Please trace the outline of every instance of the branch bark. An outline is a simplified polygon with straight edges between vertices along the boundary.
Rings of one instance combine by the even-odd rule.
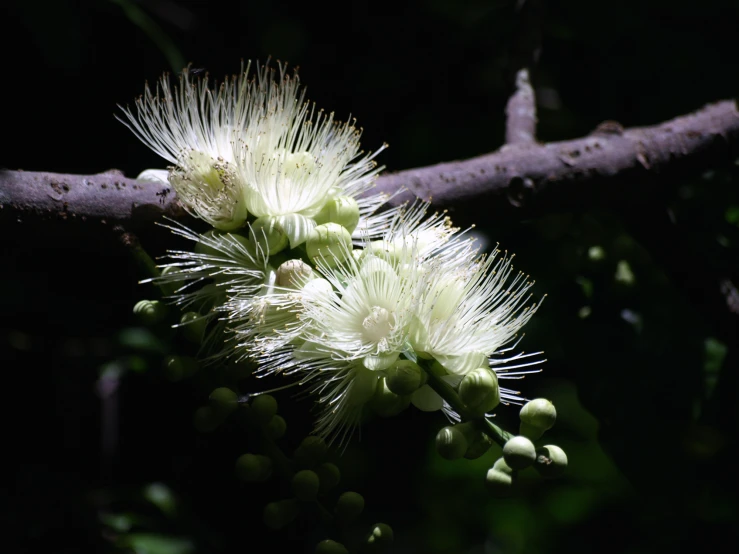
[[[589,135],[580,139],[542,144],[506,145],[496,152],[465,160],[383,174],[378,179],[376,190],[393,193],[405,186],[405,191],[393,198],[392,205],[418,197],[440,206],[448,206],[460,225],[482,217],[502,220],[518,220],[566,210],[576,210],[599,205],[631,194],[635,202],[648,193],[639,187],[657,187],[674,177],[732,162],[739,152],[739,111],[733,99],[709,105],[698,111],[654,126],[624,130],[615,122],[605,122]],[[131,228],[140,227],[166,215],[175,219],[188,217],[171,189],[164,185],[127,178],[117,171],[109,171],[95,175],[79,175],[3,170],[0,174],[0,219],[13,220],[33,215],[124,223]]]

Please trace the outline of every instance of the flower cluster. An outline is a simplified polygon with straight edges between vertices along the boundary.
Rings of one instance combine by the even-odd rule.
[[[189,211],[214,228],[201,234],[174,224],[171,230],[195,243],[193,251],[175,251],[157,282],[175,288],[174,302],[198,312],[214,331],[209,337],[216,356],[254,361],[259,375],[287,375],[310,392],[319,409],[315,432],[325,438],[344,440],[370,412],[389,417],[412,405],[424,411],[444,410],[453,421],[490,412],[501,401],[516,401],[517,392],[498,387],[498,378],[518,378],[539,361],[525,354],[510,354],[519,331],[538,307],[529,303],[531,282],[513,271],[512,258],[498,251],[484,256],[468,233],[455,228],[445,214],[429,214],[425,202],[379,211],[389,197],[371,192],[379,170],[372,154],[360,152],[360,131],[351,123],[341,123],[306,101],[297,77],[284,68],[259,67],[253,76],[248,65],[237,75],[215,86],[184,71],[174,87],[165,75],[154,94],[148,88],[133,110],[124,109],[124,123],[148,146],[173,165],[167,171],[149,170],[142,177],[166,180]],[[464,414],[442,394],[444,387],[455,390],[464,401]]]

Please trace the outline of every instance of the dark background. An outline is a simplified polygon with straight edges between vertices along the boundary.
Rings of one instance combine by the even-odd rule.
[[[480,232],[517,256],[517,267],[536,278],[535,295],[548,297],[526,330],[521,348],[545,351],[544,371],[519,383],[525,396],[553,398],[561,415],[550,440],[566,448],[571,462],[567,477],[551,483],[523,473],[523,491],[512,500],[491,499],[481,482],[497,453],[473,461],[444,462],[433,451],[433,436],[444,423],[442,416],[409,411],[398,418],[372,421],[339,459],[344,487],[364,493],[368,504],[358,534],[378,520],[394,526],[397,552],[488,554],[502,552],[681,552],[694,548],[728,550],[737,538],[739,504],[736,494],[737,387],[736,338],[724,336],[674,272],[666,271],[644,233],[648,225],[628,226],[635,215],[621,209],[556,214],[534,221],[477,221]],[[177,336],[152,337],[133,318],[131,307],[150,294],[111,229],[98,224],[5,219],[1,233],[0,354],[6,377],[4,443],[11,534],[8,551],[99,552],[136,547],[141,552],[259,552],[274,548],[308,552],[327,532],[305,520],[287,532],[269,533],[260,521],[263,503],[281,497],[276,480],[260,485],[240,484],[232,473],[234,458],[250,449],[249,436],[233,424],[206,435],[193,430],[192,412],[206,401],[209,377],[175,385],[164,380],[160,360],[173,348],[184,349]],[[89,174],[117,167],[132,177],[145,168],[165,165],[114,118],[117,104],[131,103],[149,82],[190,62],[217,78],[238,71],[241,59],[277,59],[298,67],[310,99],[343,119],[356,116],[367,150],[390,143],[380,159],[391,171],[473,156],[499,148],[503,137],[503,111],[511,84],[510,54],[517,22],[514,3],[506,0],[348,3],[131,1],[74,3],[9,1],[2,9],[3,167]],[[541,56],[534,78],[539,104],[539,140],[560,140],[585,135],[607,118],[628,126],[653,124],[736,94],[739,4],[725,0],[589,2],[547,2]],[[739,278],[739,197],[736,166],[721,167],[672,183],[649,209],[669,210],[685,242],[685,264]],[[288,392],[278,397],[289,428],[284,445],[289,452],[308,430],[308,402],[295,403]],[[155,227],[139,236],[153,256],[177,243],[164,231]],[[514,423],[517,410],[501,407],[499,418]],[[103,385],[117,384],[117,394],[101,401]]]

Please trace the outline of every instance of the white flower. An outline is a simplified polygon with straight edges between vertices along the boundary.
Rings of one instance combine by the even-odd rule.
[[[276,71],[268,66],[258,68],[255,77],[250,77],[248,64],[240,74],[210,88],[207,77],[193,81],[187,69],[182,72],[178,84],[171,88],[168,75],[162,78],[154,95],[147,86],[143,97],[136,102],[136,114],[124,108],[125,124],[149,147],[173,165],[169,173],[169,181],[188,210],[220,230],[233,230],[244,225],[248,214],[269,219],[283,229],[293,247],[302,243],[316,224],[313,219],[330,199],[345,196],[356,199],[362,218],[360,229],[377,229],[377,224],[366,218],[388,199],[386,194],[367,195],[379,170],[373,159],[385,146],[368,155],[360,151],[360,131],[350,122],[342,123],[305,101],[297,75],[289,76],[283,64]],[[147,176],[160,177],[148,171]]]

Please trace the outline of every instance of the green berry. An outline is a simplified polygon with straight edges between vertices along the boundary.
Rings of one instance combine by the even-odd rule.
[[[301,443],[295,451],[293,458],[297,467],[302,468],[311,468],[322,462],[328,452],[328,446],[322,438],[315,436],[307,436]]]
[[[273,396],[266,394],[262,394],[253,398],[250,403],[250,407],[251,413],[259,424],[266,426],[277,413],[278,405],[276,400]]]
[[[485,483],[488,490],[491,494],[497,497],[504,497],[510,495],[512,491],[513,479],[512,475],[496,469],[492,468],[487,471]]]
[[[152,325],[164,319],[167,313],[167,307],[159,301],[155,300],[141,300],[134,305],[133,312],[144,323],[148,325]]]
[[[505,460],[506,459],[502,457],[497,459],[492,468],[500,471],[509,475],[514,475],[515,471],[509,466]]]
[[[286,422],[283,417],[275,414],[269,422],[265,427],[265,430],[269,437],[273,439],[273,440],[277,440],[283,437],[286,431]]]
[[[369,552],[375,553],[386,551],[392,543],[394,538],[394,534],[392,528],[388,525],[384,523],[378,523],[373,525],[366,539],[366,543]]]
[[[319,478],[320,484],[319,492],[325,492],[335,487],[340,482],[341,474],[339,469],[335,464],[328,462],[324,462],[317,467],[315,471]]]
[[[424,384],[426,375],[419,365],[409,360],[399,360],[392,366],[386,370],[387,375],[386,380],[388,388],[394,393],[398,395],[410,395]]]
[[[507,464],[514,470],[523,469],[533,464],[536,459],[536,451],[532,441],[523,436],[516,436],[507,441],[503,448],[503,456]]]
[[[306,250],[309,257],[314,264],[320,263],[330,267],[334,267],[343,263],[352,252],[352,241],[350,233],[347,229],[336,223],[327,223],[322,225],[318,225],[311,233],[306,242]]]
[[[561,448],[555,445],[547,445],[536,450],[537,456],[534,468],[544,477],[554,478],[561,476],[566,470],[568,463],[567,455]]]
[[[292,477],[292,490],[298,500],[305,501],[311,501],[315,499],[318,493],[320,484],[319,477],[314,471],[308,470],[300,470]]]
[[[500,403],[498,380],[495,372],[487,368],[478,368],[468,373],[463,379],[459,386],[458,394],[461,400],[467,407],[472,416],[481,416],[493,410]]]
[[[348,554],[349,552],[343,544],[334,541],[329,539],[327,539],[318,543],[315,550],[315,554]]]
[[[238,408],[238,395],[230,389],[226,387],[221,387],[214,390],[209,396],[209,403],[212,408],[224,415],[228,415]]]
[[[463,457],[468,447],[468,443],[463,432],[454,426],[448,426],[441,429],[436,436],[436,448],[438,453],[444,458],[448,460],[454,460]]]
[[[350,491],[343,493],[339,498],[336,505],[335,511],[336,519],[342,523],[349,523],[357,519],[364,509],[365,502],[363,496],[356,492]]]
[[[256,455],[247,453],[239,457],[236,462],[235,467],[238,479],[248,482],[258,482],[267,480],[271,476],[272,470],[272,462],[270,458],[262,455]]]
[[[284,527],[293,521],[297,516],[299,512],[299,505],[297,499],[289,499],[276,502],[272,502],[266,505],[263,514],[263,519],[266,526],[272,530],[276,530]]]
[[[553,404],[549,400],[542,398],[538,398],[524,404],[520,412],[521,426],[520,430],[521,434],[533,440],[540,438],[544,432],[552,428],[556,421],[556,410]]]

